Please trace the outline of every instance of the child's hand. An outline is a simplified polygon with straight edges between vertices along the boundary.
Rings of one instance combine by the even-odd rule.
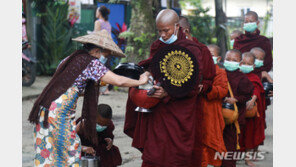
[[[249,110],[253,109],[254,105],[255,107],[255,102],[251,100],[249,101],[248,101],[246,105],[246,109]]]
[[[105,138],[105,140],[107,143],[108,144],[106,148],[108,149],[106,150],[110,150],[113,145],[113,140],[110,138]]]
[[[91,155],[95,156],[95,152],[96,153],[94,149],[92,147],[82,146],[82,152],[84,152],[88,154],[93,154]]]
[[[232,97],[226,97],[224,101],[228,103],[233,104],[238,101],[238,100]]]

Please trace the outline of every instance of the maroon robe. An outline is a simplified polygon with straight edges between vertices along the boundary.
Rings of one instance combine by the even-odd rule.
[[[272,68],[273,64],[272,51],[270,42],[268,38],[264,36],[260,35],[260,31],[257,29],[255,33],[244,32],[246,33],[239,36],[240,37],[235,38],[235,40],[233,48],[239,50],[243,53],[248,52],[253,48],[255,47],[259,47],[264,50],[266,54],[264,60],[264,64],[263,66],[259,68],[255,68],[254,73],[257,74],[261,79],[261,72],[264,71],[269,72]]]
[[[100,157],[100,162],[102,167],[114,167],[118,166],[122,164],[122,159],[120,153],[120,152],[117,146],[113,145],[110,150],[108,150],[106,149],[107,145],[107,143],[105,140],[105,138],[111,138],[113,141],[114,137],[113,132],[115,127],[114,126],[113,122],[111,120],[111,123],[105,130],[101,132],[97,132],[98,144],[98,146],[96,146],[91,142],[84,137],[81,133],[78,133],[79,136],[81,140],[81,144],[84,146],[93,147],[96,152],[96,156]],[[81,118],[78,118],[76,122],[78,124],[81,120]]]
[[[201,161],[202,139],[201,125],[202,115],[201,96],[198,95],[198,84],[196,84],[193,91],[188,94],[185,98],[177,99],[167,96],[157,105],[151,109],[153,113],[138,113],[134,111],[136,107],[129,98],[127,102],[124,132],[128,135],[133,138],[132,146],[141,150],[143,154],[142,156],[143,162],[142,166],[147,167],[149,166],[154,167],[188,167],[189,163],[191,165],[194,158],[196,166],[200,166]],[[192,41],[186,39],[184,34],[179,28],[178,38],[179,39],[172,44],[185,47],[192,52],[197,59],[199,66],[199,79],[202,75],[204,87],[203,92],[207,92],[211,87],[212,81],[215,75],[215,67],[211,58],[207,63],[204,63],[205,59],[202,54],[203,46],[199,45]],[[150,57],[148,59],[141,62],[139,64],[147,69],[152,58],[159,49],[168,45],[158,40],[151,45]]]
[[[246,118],[246,124],[244,128],[242,128],[241,133],[240,142],[241,150],[243,151],[246,149],[253,149],[262,144],[265,138],[265,132],[264,134],[265,128],[265,112],[266,108],[265,103],[265,93],[260,79],[256,74],[252,73],[245,74],[251,82],[252,82],[254,86],[254,90],[253,95],[257,95],[257,100],[256,100],[258,112],[260,116],[251,118]]]
[[[234,97],[238,100],[237,105],[239,114],[238,121],[240,128],[240,129],[244,127],[245,123],[246,102],[251,99],[253,92],[254,87],[251,81],[247,78],[245,74],[244,74],[238,70],[234,71],[228,71],[226,70],[228,80],[230,84]],[[226,148],[228,152],[234,152],[238,150],[236,149],[237,143],[237,134],[235,126],[233,122],[232,124],[226,125],[223,132],[223,137]],[[236,161],[234,160],[223,160],[222,163],[222,167],[235,167],[236,165]],[[227,96],[230,97],[230,95]]]

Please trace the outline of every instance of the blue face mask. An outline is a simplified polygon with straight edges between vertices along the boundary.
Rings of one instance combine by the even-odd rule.
[[[224,62],[224,66],[227,71],[234,71],[238,69],[239,67],[239,62],[229,61],[225,60]]]
[[[253,71],[254,69],[255,68],[251,65],[242,65],[239,67],[241,72],[245,73],[249,73]]]
[[[103,64],[105,64],[107,61],[109,59],[104,56],[102,54],[99,59],[99,61]]]
[[[176,41],[177,40],[177,36],[175,34],[176,30],[176,26],[175,24],[175,29],[173,34],[172,35],[168,40],[164,41],[161,36],[159,39],[159,40],[166,44],[170,44]]]
[[[234,44],[234,39],[230,41],[230,45],[232,49]]]
[[[243,29],[248,32],[254,32],[257,28],[257,23],[255,22],[252,22],[248,23],[244,23]]]
[[[96,124],[96,130],[97,132],[101,132],[105,130],[107,127],[108,126],[102,126],[98,124]]]
[[[263,65],[263,60],[261,60],[255,59],[255,63],[254,63],[256,68],[262,67]]]
[[[217,61],[218,57],[212,56],[214,63],[215,64],[219,63]]]

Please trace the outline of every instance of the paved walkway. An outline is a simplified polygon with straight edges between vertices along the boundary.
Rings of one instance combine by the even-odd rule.
[[[123,167],[141,167],[141,153],[136,149],[131,146],[131,139],[124,134],[123,130],[127,93],[123,92],[117,92],[111,91],[109,96],[100,96],[99,102],[108,104],[112,107],[113,111],[113,121],[115,125],[114,135],[115,135],[114,145],[118,146],[120,149],[121,155],[123,159]],[[22,137],[23,147],[22,145],[23,161],[23,167],[29,167],[33,166],[33,158],[34,154],[33,141],[33,127],[27,120],[30,111],[37,96],[41,93],[43,89],[49,81],[51,77],[37,77],[35,83],[30,87],[23,87],[22,90],[22,108],[23,112],[22,117],[22,127],[23,125]],[[273,126],[272,115],[273,115],[272,104],[267,111],[267,120],[266,139],[264,145],[258,149],[266,153],[265,156],[265,160],[256,162],[255,164],[260,167],[272,167],[273,153]],[[81,110],[82,106],[83,98],[79,98],[77,108],[76,117],[81,116]],[[243,161],[239,161],[237,166],[240,167],[246,166]]]

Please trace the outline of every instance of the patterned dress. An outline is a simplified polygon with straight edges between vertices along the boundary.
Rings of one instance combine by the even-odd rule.
[[[100,79],[108,70],[104,65],[100,63],[98,59],[94,59],[96,60],[92,60],[85,70],[81,73],[75,81],[72,87],[71,87],[63,94],[57,99],[52,102],[49,109],[48,120],[49,128],[43,127],[43,122],[46,108],[40,108],[40,118],[39,123],[34,128],[34,147],[36,152],[34,160],[34,166],[39,167],[76,167],[80,166],[81,148],[81,143],[79,137],[75,131],[76,127],[75,121],[75,112],[79,95],[83,92],[86,85],[86,81],[90,79],[98,83]]]

